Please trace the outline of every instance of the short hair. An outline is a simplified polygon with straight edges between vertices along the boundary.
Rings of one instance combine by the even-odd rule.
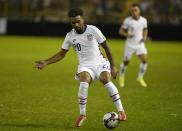
[[[133,3],[131,7],[138,7],[140,10],[140,5],[138,3],[134,3],[134,5]]]
[[[83,16],[83,10],[79,8],[75,8],[71,9],[68,13],[68,17],[74,17],[79,16]]]

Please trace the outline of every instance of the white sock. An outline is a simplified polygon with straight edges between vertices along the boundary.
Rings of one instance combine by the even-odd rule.
[[[123,62],[120,66],[120,77],[124,77],[127,66],[123,65],[125,64]]]
[[[86,105],[88,94],[88,90],[89,84],[86,82],[80,82],[80,86],[78,96],[79,96],[79,100],[80,114],[85,115],[86,115]]]
[[[139,71],[138,78],[143,78],[145,72],[147,68],[147,64],[145,64],[141,63],[140,66]]]
[[[117,89],[113,83],[112,82],[108,82],[108,83],[104,85],[107,89],[110,96],[114,103],[117,108],[118,111],[123,111],[124,110],[120,99],[120,96]]]

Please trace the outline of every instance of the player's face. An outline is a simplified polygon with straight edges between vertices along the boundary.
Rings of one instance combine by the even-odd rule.
[[[139,7],[135,6],[133,7],[131,7],[131,14],[133,18],[138,19],[140,15],[140,11]]]
[[[81,16],[77,16],[75,17],[71,17],[70,20],[72,27],[77,31],[75,32],[82,33],[84,29],[84,21],[82,17]]]

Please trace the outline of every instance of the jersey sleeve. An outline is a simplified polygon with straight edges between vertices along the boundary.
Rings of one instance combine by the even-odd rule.
[[[125,19],[121,26],[121,28],[128,29],[128,19]]]
[[[144,29],[148,27],[147,24],[147,20],[145,18],[144,20]]]
[[[70,41],[69,43],[69,37],[70,39],[69,34],[67,34],[62,45],[62,49],[66,50],[70,50],[69,49],[71,45]]]
[[[95,39],[96,37],[97,42],[101,44],[102,43],[107,40],[106,39],[106,38],[102,33],[97,27],[94,27],[95,35]]]

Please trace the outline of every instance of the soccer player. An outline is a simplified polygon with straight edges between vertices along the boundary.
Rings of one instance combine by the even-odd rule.
[[[148,32],[147,25],[147,21],[144,17],[140,16],[140,9],[138,4],[133,4],[131,7],[131,16],[127,17],[124,21],[120,28],[119,33],[122,37],[123,36],[127,37],[124,53],[124,59],[120,66],[120,74],[119,83],[121,87],[124,87],[124,83],[125,77],[124,77],[127,66],[128,65],[133,54],[136,53],[136,55],[140,57],[141,62],[139,70],[139,72],[137,80],[140,84],[141,86],[146,87],[147,87],[147,85],[144,80],[143,77],[145,72],[147,68],[147,50],[144,43],[146,41]]]
[[[117,70],[114,64],[111,52],[106,42],[106,38],[98,28],[92,25],[88,25],[84,24],[83,12],[82,10],[78,8],[74,8],[69,11],[68,15],[70,19],[70,22],[73,28],[70,32],[68,32],[62,45],[62,50],[50,58],[46,60],[37,61],[35,67],[36,68],[41,69],[47,65],[50,64],[57,62],[63,59],[70,48],[72,45],[79,59],[79,63],[77,75],[75,77],[80,83],[80,85],[78,95],[80,111],[80,114],[78,118],[75,123],[77,127],[81,126],[83,122],[86,118],[86,106],[88,94],[88,88],[89,86],[96,78],[100,80],[101,83],[103,83],[115,105],[118,111],[120,120],[124,121],[126,120],[126,116],[120,99],[119,93],[116,87],[110,80],[111,74],[114,79],[115,79],[117,74]],[[108,61],[102,54],[100,48],[100,46],[102,46],[106,53],[108,58]]]

